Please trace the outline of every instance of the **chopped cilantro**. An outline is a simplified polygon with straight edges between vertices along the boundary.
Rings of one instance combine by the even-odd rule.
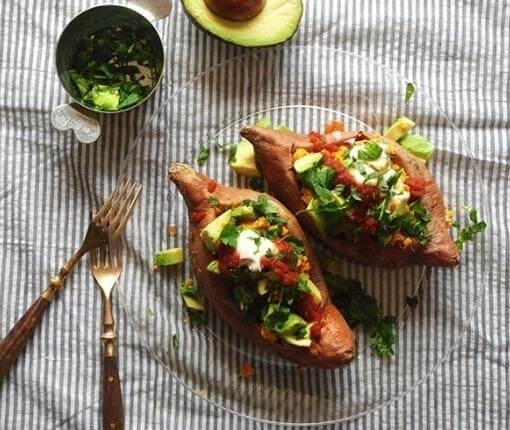
[[[396,322],[395,318],[392,316],[386,316],[378,321],[377,323],[372,325],[370,329],[370,343],[380,357],[389,357],[394,355],[394,346],[396,338],[395,328]]]
[[[271,312],[267,312],[263,319],[263,322],[266,327],[278,335],[282,335],[284,332],[285,324],[289,318],[290,313],[290,309],[285,306],[280,306],[276,309]]]
[[[210,206],[216,206],[220,203],[219,202],[218,198],[214,196],[210,196],[208,199],[208,202]]]
[[[239,305],[240,311],[244,311],[250,306],[253,301],[253,297],[247,287],[243,285],[233,288],[232,295],[234,299]]]
[[[395,325],[396,319],[392,316],[382,316],[382,312],[377,301],[363,290],[360,282],[353,279],[347,280],[337,274],[326,272],[325,277],[328,287],[331,291],[332,299],[333,303],[339,308],[350,326],[354,327],[359,324],[363,326],[370,333],[370,342],[375,351],[382,357],[393,355],[393,346],[396,338],[395,331]]]
[[[307,277],[303,276],[300,276],[296,284],[296,289],[299,293],[308,294],[310,293],[310,289],[308,286],[308,281]]]
[[[252,206],[255,210],[257,212],[261,215],[265,216],[278,213],[278,210],[273,203],[268,200],[266,194],[260,194],[256,201],[252,200],[245,200],[244,203],[245,204]]]
[[[172,344],[174,349],[177,349],[179,345],[179,340],[177,336],[177,334],[173,334],[172,337]]]
[[[303,242],[295,237],[291,235],[285,237],[285,241],[291,246],[292,250],[293,253],[298,256],[304,254],[305,248],[304,250]]]
[[[238,238],[240,234],[240,229],[231,221],[226,224],[220,234],[219,239],[222,244],[231,246],[232,247],[236,247]]]
[[[326,189],[328,190],[332,188],[332,182],[335,175],[335,171],[331,168],[325,165],[319,164],[314,168],[307,170],[300,175],[300,180],[312,191],[316,194],[318,189]]]
[[[197,156],[197,161],[199,165],[203,165],[208,158],[210,154],[210,148],[205,146],[201,145]]]
[[[412,97],[414,93],[415,89],[415,87],[413,83],[409,82],[406,84],[405,97],[405,102],[408,102]]]
[[[469,211],[469,219],[472,224],[465,227],[461,229],[455,243],[457,250],[461,251],[465,243],[469,241],[473,241],[475,235],[484,231],[487,226],[486,222],[478,220],[477,210],[473,208],[471,209],[467,208]],[[460,228],[460,223],[457,221],[451,224],[456,228]]]
[[[244,200],[243,204],[248,206],[252,206],[256,212],[260,215],[265,216],[268,222],[272,225],[282,225],[286,224],[286,220],[278,215],[278,209],[274,203],[268,200],[266,194],[260,194],[256,200]]]
[[[126,27],[108,27],[82,38],[72,62],[72,67],[67,72],[69,79],[79,93],[82,102],[86,105],[93,108],[106,111],[118,111],[132,106],[143,100],[150,92],[154,86],[161,71],[162,67],[152,46],[144,36]]]

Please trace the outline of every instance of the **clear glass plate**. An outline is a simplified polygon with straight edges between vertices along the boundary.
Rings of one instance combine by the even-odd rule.
[[[131,323],[150,352],[176,379],[199,397],[229,412],[263,422],[293,425],[312,425],[344,421],[370,412],[406,394],[436,370],[456,346],[474,312],[486,276],[483,256],[489,251],[482,236],[466,248],[461,265],[454,269],[427,269],[420,267],[388,272],[341,261],[345,276],[359,279],[367,291],[378,299],[385,313],[398,316],[398,335],[393,359],[381,359],[373,352],[363,331],[356,331],[360,353],[351,364],[336,370],[299,369],[294,365],[255,347],[224,324],[210,309],[207,313],[207,325],[201,329],[193,328],[188,321],[178,290],[182,281],[193,276],[188,263],[160,271],[152,270],[152,256],[155,251],[169,247],[186,246],[188,226],[187,214],[182,198],[166,177],[167,166],[173,162],[185,162],[225,184],[242,187],[248,184],[228,167],[228,144],[238,142],[240,128],[265,115],[275,124],[285,124],[300,133],[323,129],[323,124],[338,118],[349,129],[385,130],[398,116],[405,114],[417,121],[416,132],[428,137],[437,147],[429,166],[443,191],[448,206],[455,209],[465,205],[479,208],[482,217],[486,218],[481,179],[467,145],[455,127],[418,84],[411,101],[404,103],[406,80],[382,65],[344,51],[316,47],[298,46],[259,51],[231,59],[200,74],[170,96],[147,124],[133,146],[125,168],[145,186],[128,233],[128,251],[126,271],[120,286],[121,300]],[[239,369],[246,360],[257,372],[250,381],[239,377]],[[210,155],[204,166],[198,166],[196,159],[201,146],[210,148]],[[419,304],[414,310],[407,307],[406,296],[419,295]],[[168,237],[167,225],[178,225],[178,235]],[[173,334],[179,338],[179,348],[172,347]],[[469,283],[480,288],[464,288]]]

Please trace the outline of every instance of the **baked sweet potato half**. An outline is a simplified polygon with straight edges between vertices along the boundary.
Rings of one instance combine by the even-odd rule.
[[[254,126],[242,128],[241,135],[253,143],[258,168],[266,180],[271,193],[296,215],[301,225],[321,242],[340,256],[362,264],[394,269],[411,265],[454,266],[459,262],[459,255],[449,232],[449,223],[440,190],[424,162],[405,150],[395,142],[378,135],[359,131],[351,132],[334,131],[327,134],[313,133],[302,135],[287,131],[272,130]]]
[[[168,176],[177,186],[183,196],[188,209],[190,222],[189,251],[192,268],[206,300],[224,321],[246,338],[263,348],[305,367],[332,368],[340,366],[353,358],[356,347],[354,335],[339,311],[331,302],[321,271],[300,225],[291,213],[273,198],[251,190],[226,187],[183,164],[174,164],[169,167]]]

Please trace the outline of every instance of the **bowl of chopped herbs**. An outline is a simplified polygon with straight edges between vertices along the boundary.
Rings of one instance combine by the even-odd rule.
[[[91,8],[76,16],[67,26],[62,33],[57,44],[56,57],[56,68],[61,83],[71,97],[81,106],[94,112],[109,113],[122,112],[133,108],[146,101],[156,88],[162,77],[164,58],[164,52],[161,38],[150,21],[138,12],[128,7],[115,5],[105,5]]]

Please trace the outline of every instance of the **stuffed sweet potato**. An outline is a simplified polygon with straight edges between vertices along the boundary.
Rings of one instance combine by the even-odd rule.
[[[355,337],[340,312],[331,302],[320,270],[301,227],[291,213],[273,198],[251,190],[226,187],[182,164],[173,164],[168,171],[169,179],[175,183],[183,196],[189,212],[190,224],[189,251],[192,267],[207,301],[223,320],[245,337],[258,345],[300,365],[308,367],[329,368],[337,367],[352,359],[355,353]]]
[[[459,256],[448,230],[448,222],[441,192],[424,163],[394,142],[378,135],[362,132],[344,132],[336,131],[323,135],[316,133],[301,135],[286,131],[270,130],[255,126],[242,128],[241,135],[253,143],[258,167],[268,184],[271,193],[296,215],[302,226],[338,255],[362,264],[391,268],[398,268],[411,265],[454,266],[459,262]]]

